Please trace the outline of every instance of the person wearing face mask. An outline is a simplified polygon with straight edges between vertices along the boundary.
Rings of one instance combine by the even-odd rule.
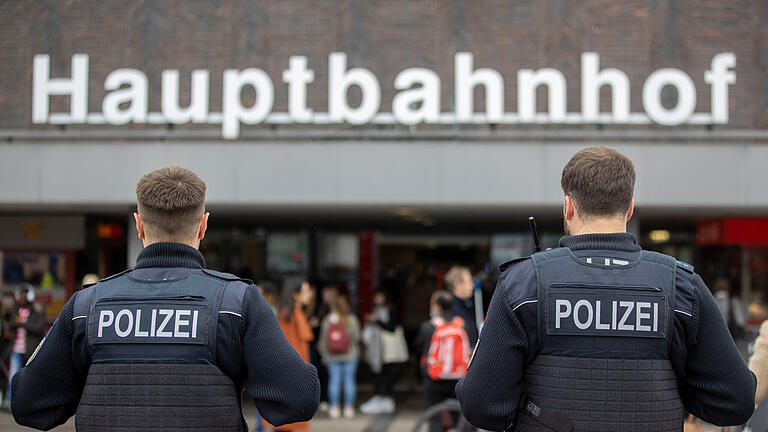
[[[663,254],[641,250],[634,235],[625,231],[634,211],[635,170],[631,160],[617,151],[606,147],[591,147],[577,152],[563,168],[561,179],[565,236],[560,239],[559,247],[502,264],[502,273],[466,376],[457,384],[456,391],[464,417],[475,426],[488,430],[579,432],[605,430],[681,431],[686,411],[707,422],[721,426],[744,424],[754,411],[755,378],[746,365],[732,339],[711,292],[690,265]]]

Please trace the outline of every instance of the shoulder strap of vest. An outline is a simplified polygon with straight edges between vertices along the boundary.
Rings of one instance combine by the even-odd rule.
[[[253,280],[241,278],[232,274],[217,271],[204,268],[201,268],[202,272],[216,278],[221,279],[228,281],[240,281],[245,283],[248,285],[252,285],[254,284]]]
[[[75,293],[75,297],[73,307],[73,319],[78,318],[87,317],[89,313],[90,307],[90,298],[94,291],[94,288],[86,288],[82,290]]]
[[[568,256],[571,254],[570,250],[564,247],[557,247],[559,248],[550,249],[533,254],[532,257],[534,259],[534,263],[543,263],[547,261]]]
[[[123,271],[107,277],[99,280],[98,282],[86,284],[83,285],[83,288],[88,288],[93,286],[97,284],[98,283],[108,281],[117,278],[130,272],[134,269],[129,268]]]
[[[653,262],[664,266],[668,268],[673,272],[677,264],[677,260],[670,256],[656,252],[643,250],[641,252],[640,258],[644,260]]]
[[[231,313],[242,317],[242,307],[245,290],[251,285],[239,279],[231,281],[225,286],[222,296],[220,312]]]
[[[521,257],[509,260],[499,265],[499,271],[503,273],[504,271],[512,265],[516,263],[531,259],[531,256],[524,256],[526,257]]]
[[[691,274],[695,273],[694,272],[694,266],[688,263],[678,260],[676,260],[676,263],[677,267],[682,269],[688,273]]]

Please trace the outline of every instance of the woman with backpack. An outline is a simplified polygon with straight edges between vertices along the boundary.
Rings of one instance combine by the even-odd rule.
[[[329,414],[330,418],[338,418],[342,413],[340,408],[341,396],[341,384],[344,383],[344,402],[343,415],[347,418],[353,418],[356,394],[356,374],[359,357],[360,325],[355,315],[350,313],[350,307],[347,298],[342,295],[337,295],[330,304],[330,313],[322,320],[318,348],[324,362],[328,365],[329,376],[328,393],[330,405]]]

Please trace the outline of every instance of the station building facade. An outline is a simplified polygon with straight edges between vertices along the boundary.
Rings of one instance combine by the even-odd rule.
[[[546,246],[555,246],[562,231],[560,172],[572,154],[588,145],[609,145],[632,157],[637,171],[636,215],[629,226],[644,247],[668,253],[693,263],[708,283],[724,277],[746,301],[755,320],[762,319],[768,288],[768,64],[768,7],[762,2],[513,2],[265,2],[171,3],[93,1],[8,2],[0,5],[0,25],[15,37],[0,39],[0,240],[2,284],[6,290],[23,280],[34,282],[52,314],[75,289],[84,273],[111,274],[133,264],[140,248],[132,221],[136,182],[147,171],[173,164],[191,168],[207,182],[210,228],[202,249],[210,266],[258,279],[300,275],[344,287],[365,311],[376,286],[389,290],[406,319],[423,320],[426,299],[450,264],[468,264],[477,274],[489,273],[498,262],[531,252],[527,216],[537,216]]]

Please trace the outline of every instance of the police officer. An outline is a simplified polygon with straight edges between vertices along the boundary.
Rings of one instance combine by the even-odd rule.
[[[564,194],[565,235],[557,248],[503,264],[501,276],[468,373],[455,387],[465,417],[474,425],[489,430],[542,431],[681,431],[686,411],[715,425],[734,425],[746,423],[753,410],[755,383],[732,339],[709,290],[691,266],[665,255],[641,250],[632,234],[626,233],[626,224],[633,212],[634,165],[628,158],[613,149],[594,147],[577,152],[563,169],[561,184]]]
[[[248,431],[241,409],[241,388],[254,399],[260,414],[275,426],[310,419],[318,407],[320,387],[315,367],[303,361],[285,339],[272,311],[251,281],[206,269],[202,254],[197,250],[206,230],[209,214],[204,211],[205,184],[195,173],[181,167],[168,167],[146,174],[137,184],[138,212],[134,214],[138,234],[144,245],[134,269],[106,278],[72,296],[48,334],[24,368],[12,378],[12,414],[19,424],[43,430],[60,425],[74,414],[77,431],[193,430]]]

